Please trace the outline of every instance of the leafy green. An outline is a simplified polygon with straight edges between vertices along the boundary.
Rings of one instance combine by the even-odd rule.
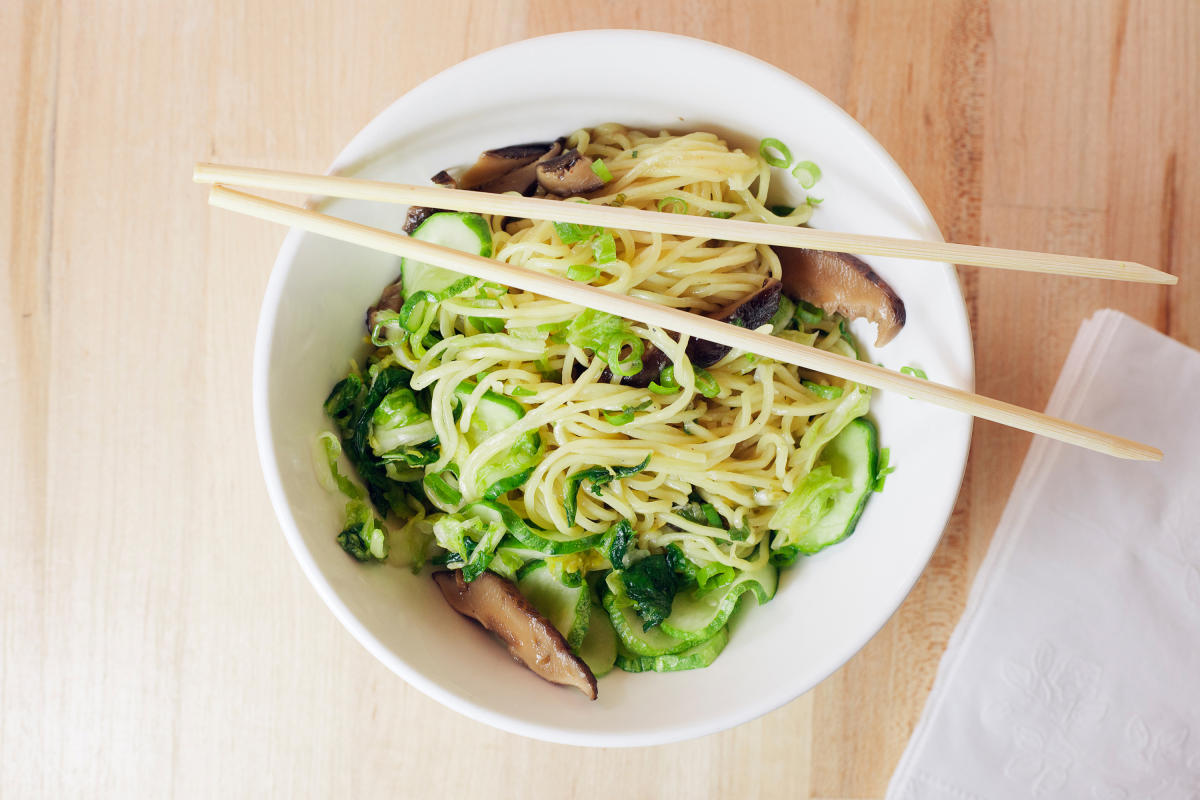
[[[624,405],[620,412],[616,412],[602,411],[606,421],[615,426],[625,425],[634,420],[636,412],[644,411],[653,405],[652,401],[647,400],[635,406]]]
[[[464,580],[470,582],[479,576],[488,566],[497,547],[507,531],[503,522],[496,520],[486,522],[478,517],[461,514],[444,514],[433,523],[433,534],[438,545],[459,556],[465,562],[462,568]]]
[[[582,483],[588,480],[591,484],[591,491],[598,496],[602,496],[602,487],[616,480],[635,475],[646,468],[650,460],[650,454],[638,465],[626,467],[616,467],[596,466],[574,473],[567,478],[563,504],[569,526],[573,526],[577,512],[578,492]]]
[[[620,574],[626,593],[634,609],[643,622],[643,631],[648,631],[657,626],[670,615],[674,598],[680,587],[680,578],[666,554],[655,554],[639,560]]]
[[[621,519],[606,531],[599,546],[600,551],[606,556],[614,569],[621,569],[625,567],[628,557],[628,552],[635,538],[635,533],[629,520]]]
[[[343,529],[337,536],[337,542],[347,554],[361,562],[380,561],[386,559],[388,552],[387,534],[381,521],[374,516],[369,508],[363,501],[351,500],[346,505],[346,522]]]
[[[582,349],[588,349],[608,365],[612,372],[623,377],[636,374],[642,370],[641,356],[644,352],[644,343],[620,317],[591,309],[587,309],[568,324],[566,331],[566,342]],[[621,355],[628,348],[628,355]]]
[[[409,387],[405,386],[391,392],[382,399],[372,415],[368,439],[373,452],[381,457],[394,450],[427,442],[436,436],[430,415],[418,407],[415,394]]]
[[[598,226],[580,225],[575,223],[566,223],[554,222],[553,225],[560,239],[563,243],[568,245],[589,240],[594,236],[602,232],[604,229]]]
[[[357,373],[351,372],[347,377],[335,384],[324,404],[325,411],[339,428],[347,426],[363,390],[363,382]]]
[[[829,465],[822,465],[812,470],[792,492],[784,503],[776,511],[769,523],[769,527],[777,532],[772,547],[784,547],[795,544],[805,533],[819,522],[832,508],[836,494],[850,489],[850,480],[834,475]]]
[[[395,508],[402,504],[404,493],[401,486],[388,477],[384,462],[371,448],[370,437],[373,418],[384,399],[398,389],[407,388],[412,372],[396,366],[389,366],[377,372],[364,394],[362,378],[353,373],[335,385],[325,403],[325,408],[338,428],[347,457],[362,481],[366,484],[368,496],[379,513],[385,517]]]

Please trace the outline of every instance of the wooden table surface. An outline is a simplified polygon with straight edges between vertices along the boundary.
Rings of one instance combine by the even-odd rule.
[[[282,230],[206,209],[204,191],[189,182],[193,160],[216,160],[321,171],[353,134],[398,95],[462,58],[520,38],[576,28],[633,27],[673,31],[732,45],[780,65],[842,105],[877,137],[911,177],[950,240],[1125,258],[1161,267],[1183,278],[1174,289],[961,270],[975,338],[979,392],[1042,408],[1081,320],[1098,307],[1119,308],[1193,346],[1200,345],[1200,8],[1197,2],[700,2],[326,2],[7,0],[0,11],[0,212],[5,279],[0,285],[0,442],[0,797],[430,796],[440,787],[453,796],[880,798],[922,708],[942,653],[1029,443],[1028,435],[979,423],[963,490],[939,551],[901,610],[861,653],[818,688],[782,709],[729,732],[674,746],[604,751],[553,746],[503,734],[447,711],[387,671],[342,629],[301,575],[270,509],[255,454],[249,399],[252,343],[259,303]]]

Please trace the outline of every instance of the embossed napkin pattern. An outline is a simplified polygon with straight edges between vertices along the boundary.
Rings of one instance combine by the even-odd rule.
[[[1089,800],[1200,800],[1200,354],[1115,311],[1101,311],[1082,325],[1047,409],[1049,413],[1159,446],[1165,452],[1162,464],[1125,462],[1039,438],[1032,446],[943,660],[926,707],[889,787],[888,800],[1006,800],[1010,798],[1079,798]]]

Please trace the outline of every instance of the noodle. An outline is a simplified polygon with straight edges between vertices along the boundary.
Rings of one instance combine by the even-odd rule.
[[[807,390],[801,381],[818,377],[796,367],[735,351],[707,370],[720,390],[713,398],[702,395],[699,375],[684,353],[687,343],[660,329],[629,323],[631,332],[661,350],[673,365],[678,391],[671,395],[600,380],[606,369],[601,359],[564,340],[561,332],[584,309],[524,292],[496,290],[448,298],[437,305],[433,327],[442,340],[414,350],[409,337],[388,341],[386,361],[413,371],[412,390],[431,390],[430,417],[442,451],[437,461],[424,467],[426,475],[456,464],[463,501],[479,500],[478,477],[486,465],[532,431],[540,436],[545,451],[523,485],[511,492],[505,501],[532,524],[571,540],[605,531],[623,518],[632,524],[638,548],[656,551],[675,543],[693,562],[749,569],[768,557],[769,518],[809,472],[822,446],[839,428],[838,419],[860,411],[864,388],[836,380],[842,396],[828,400]],[[567,278],[572,267],[597,269],[591,284],[701,314],[717,310],[759,289],[765,277],[780,278],[780,260],[768,246],[630,231],[612,231],[616,260],[599,265],[588,242],[564,243],[552,222],[491,218],[493,256],[499,260]],[[798,225],[807,221],[812,209],[807,205],[781,216],[766,207],[772,170],[760,157],[731,148],[710,132],[654,136],[611,124],[574,132],[567,142],[589,157],[602,158],[613,179],[588,202]],[[515,423],[469,448],[466,436],[480,400],[490,391],[517,399],[527,412]],[[562,503],[571,475],[596,467],[634,467],[650,456],[645,470],[596,491],[580,490],[573,526]],[[678,509],[697,494],[725,519],[746,530],[744,539],[680,516]],[[826,318],[797,332],[819,347],[854,355],[835,319]],[[464,381],[474,381],[456,419],[453,396]],[[488,321],[504,321],[503,333],[484,330]],[[617,426],[605,414],[632,416]]]

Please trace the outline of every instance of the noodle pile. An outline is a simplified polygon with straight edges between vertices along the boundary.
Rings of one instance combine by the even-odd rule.
[[[735,350],[708,370],[720,391],[707,398],[685,353],[687,342],[660,329],[628,322],[631,331],[667,354],[680,389],[671,395],[600,380],[606,366],[600,358],[566,341],[561,330],[584,311],[579,306],[487,285],[480,291],[440,301],[432,329],[443,337],[427,349],[406,339],[388,342],[389,359],[413,372],[412,389],[431,391],[430,416],[442,449],[439,460],[424,469],[435,473],[454,463],[465,500],[477,499],[478,470],[531,431],[539,431],[545,452],[525,483],[507,496],[506,503],[531,523],[571,539],[605,531],[622,518],[633,524],[638,547],[656,552],[674,542],[696,564],[721,563],[742,571],[769,557],[765,541],[772,514],[810,470],[822,446],[863,408],[865,388]],[[780,261],[768,246],[649,233],[613,230],[616,260],[599,266],[588,242],[564,243],[552,222],[490,218],[494,258],[701,314],[717,310],[761,288],[765,276],[780,277]],[[646,135],[614,124],[572,133],[567,145],[605,164],[613,177],[589,202],[796,225],[806,222],[813,209],[806,204],[781,216],[767,207],[771,168],[760,157],[732,149],[712,133]],[[511,397],[526,408],[525,417],[470,449],[464,437],[477,404],[487,391]],[[568,476],[593,467],[632,467],[650,456],[644,471],[594,490],[579,490],[575,525],[569,525],[563,502]],[[854,356],[854,348],[837,319],[828,316],[787,333],[804,343]],[[729,529],[700,524],[675,512],[698,495],[730,523]],[[840,397],[826,399],[802,385],[805,379],[842,388]],[[476,383],[456,416],[454,393],[464,380]]]

